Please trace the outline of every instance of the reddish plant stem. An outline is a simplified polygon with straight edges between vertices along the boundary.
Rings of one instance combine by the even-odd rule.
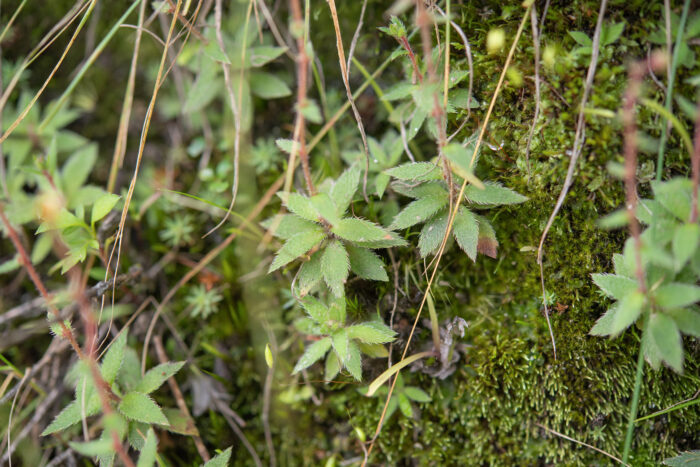
[[[76,267],[72,269],[73,282],[79,286],[76,294],[76,298],[80,306],[85,326],[87,339],[86,344],[87,352],[82,351],[71,329],[67,327],[61,318],[59,310],[51,303],[51,296],[32,264],[30,258],[21,242],[17,233],[11,224],[0,205],[0,219],[4,225],[25,269],[28,273],[35,286],[44,299],[49,310],[60,327],[62,336],[69,342],[79,358],[88,363],[93,378],[98,389],[98,393],[101,400],[103,411],[106,416],[114,412],[109,402],[116,397],[109,386],[101,376],[94,356],[96,339],[96,326],[86,297],[79,285],[82,283],[80,269]],[[134,467],[133,461],[129,458],[119,439],[117,431],[113,431],[111,434],[116,452],[127,467]]]
[[[44,299],[49,310],[54,317],[61,330],[62,336],[67,339],[79,358],[83,359],[83,354],[77,342],[73,333],[60,318],[60,311],[51,303],[51,296],[39,276],[32,264],[30,258],[25,249],[16,231],[12,226],[5,214],[2,206],[0,204],[0,217],[17,252],[20,258],[20,262],[28,273],[33,283]]]
[[[691,163],[692,165],[692,183],[693,187],[692,198],[692,206],[690,218],[689,222],[694,223],[698,221],[698,189],[700,182],[700,101],[699,99],[696,109],[696,118],[694,140],[694,150]]]
[[[640,227],[636,217],[637,198],[636,185],[637,154],[636,121],[635,105],[641,88],[641,82],[648,68],[644,62],[635,62],[629,68],[629,84],[624,96],[623,111],[625,172],[625,184],[627,208],[630,234],[634,238],[636,266],[635,271],[640,291],[646,293],[643,267],[641,257]]]
[[[299,150],[299,155],[306,184],[310,195],[314,195],[315,191],[310,172],[308,156],[305,140],[305,120],[302,111],[303,107],[307,104],[307,88],[309,60],[305,46],[304,35],[301,31],[304,23],[300,4],[299,0],[290,0],[290,6],[294,23],[296,24],[298,36],[296,39],[297,45],[297,119],[295,127],[294,137],[298,144]]]
[[[411,61],[413,67],[414,73],[417,77],[419,82],[422,84],[423,80],[423,76],[419,69],[415,55],[406,37],[402,37],[398,39],[401,46],[406,50]]]

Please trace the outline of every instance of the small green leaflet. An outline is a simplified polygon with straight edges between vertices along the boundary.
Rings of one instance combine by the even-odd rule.
[[[407,205],[394,219],[390,227],[393,229],[404,229],[412,226],[416,224],[425,222],[449,202],[447,197],[440,197],[430,196],[415,200]]]
[[[606,274],[598,273],[592,275],[594,283],[608,296],[619,300],[637,289],[638,285],[636,281],[629,278],[611,274]]]
[[[370,321],[371,322],[362,323],[353,325],[347,328],[348,336],[352,339],[356,339],[366,343],[387,343],[393,341],[396,335],[396,333],[387,326],[380,322]]]
[[[652,340],[659,352],[661,359],[677,372],[682,374],[683,360],[683,353],[681,335],[679,330],[673,319],[665,314],[661,313],[653,313],[650,319],[649,328]]]
[[[103,356],[101,367],[101,373],[104,380],[111,385],[115,381],[118,372],[124,360],[124,350],[126,345],[128,329],[124,328],[117,338],[113,341],[104,357]]]
[[[322,241],[326,237],[321,227],[311,232],[302,232],[288,239],[287,241],[278,252],[270,267],[268,272],[272,272],[289,263],[305,253]]]
[[[145,394],[137,392],[132,392],[125,394],[118,406],[120,412],[126,417],[130,419],[147,423],[154,423],[162,425],[168,425],[168,421],[160,408],[150,397]]]
[[[141,381],[136,386],[133,390],[141,393],[148,394],[156,390],[169,378],[175,374],[181,369],[185,362],[168,362],[166,363],[160,364],[146,372]]]
[[[342,296],[345,283],[349,274],[350,264],[347,252],[340,241],[334,240],[325,247],[321,259],[321,270],[325,281],[331,291],[337,296]]]
[[[157,450],[157,439],[153,429],[149,427],[147,434],[145,442],[138,459],[137,467],[151,467],[155,464],[156,460]]]
[[[490,182],[484,182],[484,188],[480,189],[473,185],[468,185],[465,189],[465,197],[470,201],[477,204],[498,205],[518,204],[527,201],[526,197],[506,187]]]
[[[348,245],[347,248],[351,269],[357,276],[365,279],[381,281],[388,281],[388,277],[384,268],[384,264],[378,255],[367,249]]]
[[[331,347],[331,337],[327,337],[315,342],[306,349],[304,353],[295,366],[293,372],[295,374],[311,365],[322,358]]]

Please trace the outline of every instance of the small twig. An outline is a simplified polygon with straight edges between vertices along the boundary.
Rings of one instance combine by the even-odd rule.
[[[449,142],[464,126],[469,119],[471,114],[471,106],[473,89],[474,73],[473,60],[471,51],[471,47],[466,35],[460,26],[454,21],[450,20],[451,26],[456,30],[462,41],[465,52],[465,56],[467,59],[469,73],[467,105],[467,116],[459,127],[447,140]],[[437,10],[447,19],[447,15],[440,7],[436,5]]]
[[[129,122],[131,115],[133,100],[137,67],[141,41],[143,31],[149,33],[166,47],[160,38],[147,29],[143,28],[143,24],[145,13],[146,0],[142,0],[139,11],[139,16],[133,51],[129,74],[122,107],[113,156],[112,163],[108,179],[107,191],[112,192],[115,186],[117,173],[123,162],[126,150]]]
[[[596,447],[581,441],[575,439],[570,437],[551,429],[544,426],[536,422],[535,425],[544,430],[550,433],[572,442],[576,443],[591,449],[604,455],[622,464],[622,465],[629,466],[627,463],[611,454]]]
[[[531,23],[533,39],[534,52],[535,90],[535,111],[527,141],[525,154],[528,173],[528,178],[531,174],[531,167],[529,158],[531,145],[540,111],[541,103],[540,76],[540,38],[541,32],[538,32],[537,15],[534,3],[531,12]]]
[[[335,2],[335,0],[327,0],[331,12],[336,38],[336,44],[340,65],[342,78],[345,86],[347,98],[350,103],[363,143],[363,150],[365,157],[365,171],[363,179],[363,194],[366,201],[369,202],[367,194],[367,183],[369,171],[369,152],[366,134],[359,111],[355,103],[349,81],[349,72],[348,63],[351,58],[351,54],[346,61],[344,50]],[[362,16],[358,24],[357,35],[362,24]],[[362,11],[364,14],[364,5]]]
[[[565,181],[554,208],[549,218],[541,237],[538,249],[537,262],[540,268],[540,274],[542,289],[542,294],[546,317],[552,343],[554,360],[556,360],[556,345],[549,317],[549,311],[546,299],[543,262],[544,244],[548,233],[569,191],[578,159],[582,151],[585,132],[585,109],[592,87],[597,65],[603,21],[608,0],[601,0],[600,8],[593,39],[591,59],[588,70],[583,94],[580,105],[572,153]]]

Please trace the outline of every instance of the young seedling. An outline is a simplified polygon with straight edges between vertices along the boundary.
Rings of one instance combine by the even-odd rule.
[[[325,380],[329,381],[336,377],[342,367],[346,368],[355,379],[359,381],[362,377],[361,352],[371,357],[386,356],[387,354],[382,344],[393,341],[396,333],[383,323],[379,321],[371,321],[346,325],[346,308],[345,295],[331,298],[328,305],[310,296],[305,297],[301,303],[308,316],[297,321],[295,326],[303,333],[314,336],[318,339],[306,349],[294,368],[294,374],[307,368],[327,355],[325,362]]]
[[[425,257],[437,251],[445,234],[452,204],[450,198],[456,197],[455,185],[449,186],[441,168],[431,162],[407,163],[384,172],[398,180],[391,185],[394,191],[414,199],[394,219],[389,228],[396,229],[404,229],[420,224],[424,224],[420,234],[418,244],[421,256]],[[452,169],[452,183],[460,186],[465,178],[471,182],[464,190],[464,198],[459,200],[460,206],[453,224],[452,234],[460,247],[474,262],[478,252],[496,258],[498,243],[493,227],[486,218],[473,212],[473,210],[525,202],[527,198],[512,190],[492,182],[480,182],[470,169],[473,147],[470,143],[466,147],[453,143],[444,148],[444,152],[450,162]]]
[[[276,227],[273,234],[285,241],[268,270],[272,272],[299,258],[306,259],[298,274],[300,296],[305,295],[323,280],[335,296],[340,297],[344,292],[344,285],[351,270],[360,277],[373,280],[388,281],[382,260],[371,250],[407,244],[393,232],[367,220],[348,215],[347,211],[357,191],[360,179],[360,170],[354,166],[344,172],[335,182],[330,181],[319,186],[319,194],[309,197],[296,193],[279,193],[290,214],[278,215],[262,223],[265,228]]]

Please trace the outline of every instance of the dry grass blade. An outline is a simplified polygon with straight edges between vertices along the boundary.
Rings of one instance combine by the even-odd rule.
[[[531,6],[528,6],[517,31],[492,98],[479,135],[475,145],[474,154],[470,164],[473,165],[475,158],[482,143],[484,134],[504,80],[507,71],[528,18]],[[406,358],[406,355],[422,311],[426,304],[427,298],[431,291],[431,287],[436,275],[448,239],[460,204],[458,202],[451,211],[447,227],[440,247],[438,251],[431,275],[429,279],[415,319],[408,338],[406,342],[402,356],[402,360]],[[390,388],[376,430],[368,449],[368,457],[371,452],[378,437],[396,384],[398,373],[393,380]],[[461,187],[459,195],[456,199],[460,200],[464,195],[467,183],[466,179]],[[362,466],[366,465],[367,457]]]
[[[56,64],[45,81],[29,103],[16,119],[0,137],[0,143],[4,142],[11,133],[15,130],[28,114],[32,108],[44,91],[63,62],[69,51],[93,10],[96,4],[97,0],[92,0],[80,21],[57,63]]]
[[[112,192],[115,187],[117,171],[122,166],[126,149],[129,121],[130,121],[133,102],[135,82],[139,54],[143,28],[146,0],[142,0],[139,11],[138,26],[136,29],[136,33],[130,68],[120,118],[114,152],[107,185],[107,191]]]
[[[110,253],[106,268],[106,274],[109,274],[111,262],[116,249],[117,256],[113,274],[118,274],[122,241],[129,207],[133,196],[148,133],[152,116],[155,108],[155,104],[163,75],[167,53],[170,46],[174,30],[177,23],[177,14],[181,8],[182,0],[178,0],[177,6],[172,19],[166,42],[166,46],[162,54],[150,102],[145,117],[140,139],[134,172],[129,187],[125,200],[114,245]]]
[[[363,143],[363,150],[365,158],[365,172],[363,178],[363,195],[366,201],[368,201],[367,190],[367,184],[369,169],[369,152],[366,134],[359,111],[357,108],[349,82],[349,75],[347,61],[345,55],[335,2],[335,0],[328,0],[328,4],[331,12],[336,38],[336,46],[338,54],[342,77],[346,91],[347,98],[350,103]],[[362,22],[361,18],[358,28],[358,30]],[[362,10],[364,13],[364,5]]]

